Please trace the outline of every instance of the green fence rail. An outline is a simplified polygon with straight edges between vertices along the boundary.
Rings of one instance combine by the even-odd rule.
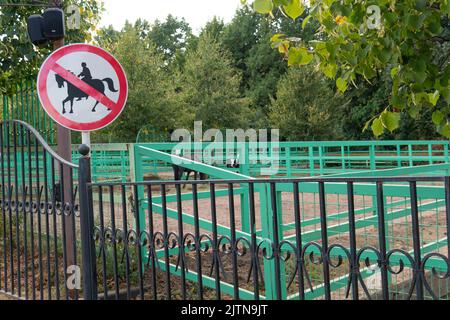
[[[94,181],[109,180],[133,180],[133,162],[135,146],[143,146],[166,153],[182,153],[190,149],[190,158],[207,163],[219,168],[255,177],[259,176],[272,165],[277,167],[277,171],[272,176],[296,177],[301,176],[311,176],[379,170],[441,164],[449,162],[449,141],[328,141],[326,142],[281,142],[274,146],[254,146],[250,143],[240,144],[225,144],[217,148],[214,155],[211,151],[211,143],[190,144],[168,143],[117,144],[92,144],[92,157]],[[146,176],[161,179],[172,177],[172,168],[168,163],[154,159],[146,159],[141,165]],[[227,163],[232,159],[238,159],[240,163],[239,168],[228,168]],[[73,153],[74,160],[78,155],[75,146]],[[278,159],[267,164],[270,159]]]
[[[211,163],[215,167],[254,177],[265,176],[263,169],[267,171],[271,165],[276,168],[276,172],[271,174],[272,177],[289,177],[312,176],[336,174],[349,174],[361,172],[372,175],[374,171],[389,169],[421,167],[420,172],[431,171],[437,175],[446,173],[434,171],[434,165],[449,163],[449,141],[347,141],[345,142],[281,142],[276,147],[253,148],[250,143],[225,145],[216,149],[221,151],[211,155],[211,143],[204,143],[200,144],[191,150],[191,158],[202,162]],[[184,146],[176,143],[156,143],[134,144],[110,143],[112,144],[92,144],[92,169],[93,181],[120,181],[124,182],[134,180],[133,174],[134,152],[136,146],[146,147],[166,153],[183,153],[183,149],[188,150],[189,145]],[[141,165],[144,173],[148,179],[169,179],[173,178],[172,167],[168,163],[155,159],[145,159]],[[241,165],[237,168],[226,167],[231,159],[238,159]],[[79,157],[77,146],[73,146],[72,158],[74,162]],[[410,169],[410,174],[414,173],[416,169]],[[269,165],[264,163],[272,159]],[[385,171],[393,173],[397,171]],[[425,166],[430,166],[428,170]]]

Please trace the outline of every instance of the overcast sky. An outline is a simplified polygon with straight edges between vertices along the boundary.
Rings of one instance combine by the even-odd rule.
[[[157,19],[162,20],[169,14],[179,17],[184,17],[196,34],[204,24],[215,16],[222,18],[225,22],[229,22],[233,16],[236,9],[241,5],[239,0],[104,0],[105,7],[106,11],[103,15],[101,26],[106,26],[112,24],[117,30],[122,28],[126,20],[133,22],[138,18],[142,18],[152,22]]]

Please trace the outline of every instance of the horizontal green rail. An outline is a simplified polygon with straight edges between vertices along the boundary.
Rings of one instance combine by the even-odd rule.
[[[374,170],[413,167],[427,165],[436,165],[449,162],[449,141],[342,141],[280,142],[276,144],[257,145],[253,143],[225,143],[217,145],[206,142],[189,144],[185,143],[158,143],[122,144],[118,143],[106,144],[92,144],[93,181],[113,180],[125,182],[133,179],[133,173],[134,151],[136,146],[146,147],[151,149],[169,154],[177,152],[183,154],[186,150],[190,150],[191,159],[210,164],[222,169],[255,177],[261,175],[263,170],[276,165],[277,169],[271,176],[284,176],[288,177],[303,176],[311,176],[346,173],[351,174],[355,172]],[[145,174],[160,178],[171,177],[172,167],[166,162],[153,159],[146,159],[140,164]],[[227,163],[232,159],[237,159],[241,164],[240,168],[228,168]],[[75,145],[73,151],[73,160],[79,159],[78,152]],[[216,153],[211,155],[212,149]]]

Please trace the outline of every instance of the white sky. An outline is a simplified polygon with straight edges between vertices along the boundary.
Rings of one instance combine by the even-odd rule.
[[[168,14],[179,17],[184,17],[191,27],[195,34],[210,20],[215,16],[222,18],[225,22],[229,22],[232,18],[237,8],[241,5],[239,0],[104,0],[105,10],[101,23],[101,26],[113,25],[115,29],[121,29],[126,20],[133,22],[140,17],[150,22],[152,22],[157,19],[161,21],[165,19]]]

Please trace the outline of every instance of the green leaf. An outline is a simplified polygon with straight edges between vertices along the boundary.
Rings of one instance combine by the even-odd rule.
[[[394,78],[396,78],[394,77],[398,74],[399,70],[399,67],[394,67],[396,68],[392,68],[391,71],[391,77]]]
[[[285,5],[283,6],[285,13],[294,20],[300,16],[304,11],[305,9],[302,4],[300,0],[293,0],[289,3],[291,4]]]
[[[310,63],[313,59],[314,58],[313,54],[309,53],[310,52],[305,52],[302,56],[301,60],[299,64],[302,65],[306,65]]]
[[[364,132],[369,128],[371,123],[373,119],[372,117],[370,120],[366,121],[366,122],[363,128],[362,132]]]
[[[437,103],[440,97],[440,94],[438,90],[437,90],[433,93],[429,93],[427,94],[429,102],[434,106],[436,106]]]
[[[384,127],[390,131],[391,132],[392,132],[399,127],[400,118],[400,114],[398,113],[396,113],[385,110],[382,114],[381,117],[381,121]]]
[[[445,124],[447,125],[444,125],[440,132],[441,132],[441,134],[448,138],[450,138],[450,126],[449,124]]]
[[[313,16],[309,15],[303,20],[302,25],[302,29],[304,29],[307,24],[312,17]]]
[[[306,65],[310,63],[313,60],[314,56],[313,54],[309,53],[307,49],[302,47],[298,48],[294,47],[289,49],[288,65],[290,66],[297,65]]]
[[[445,116],[444,115],[440,110],[437,110],[433,112],[432,116],[432,120],[434,124],[439,125],[441,124],[444,119]]]
[[[383,132],[384,131],[382,123],[380,119],[378,118],[376,118],[372,123],[371,127],[373,132],[376,137],[380,136]]]
[[[285,37],[285,35],[280,33],[276,33],[278,34],[274,34],[271,38],[271,42],[273,42],[271,43],[276,42],[280,40],[280,38]]]
[[[276,8],[277,7],[283,5],[287,5],[293,0],[273,0],[273,2]]]
[[[411,104],[407,110],[409,114],[412,118],[417,119],[421,110],[421,106],[420,106],[413,104],[412,106]]]
[[[442,97],[444,98],[446,102],[450,104],[450,90],[449,88],[445,88],[441,90]]]
[[[322,70],[326,76],[332,79],[335,77],[338,69],[337,65],[330,63],[329,63],[322,67]]]
[[[256,12],[263,14],[267,14],[271,12],[273,8],[273,4],[272,0],[255,0],[253,4],[253,7]]]
[[[340,77],[336,80],[336,84],[339,91],[343,93],[347,90],[348,86],[348,85],[347,81]]]
[[[415,7],[417,10],[421,10],[425,8],[427,3],[427,1],[425,0],[415,0]]]

